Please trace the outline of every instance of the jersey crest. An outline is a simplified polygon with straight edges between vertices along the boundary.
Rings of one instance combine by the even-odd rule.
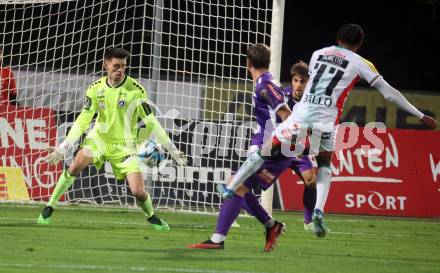
[[[92,101],[90,97],[86,96],[84,100],[84,109],[89,110],[90,110],[91,104],[92,106]]]
[[[118,104],[120,107],[124,107],[126,103],[126,101],[122,99],[120,100],[119,100]]]

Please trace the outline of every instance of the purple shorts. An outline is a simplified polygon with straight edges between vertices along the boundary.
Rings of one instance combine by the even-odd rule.
[[[252,189],[258,186],[263,190],[265,190],[271,186],[272,184],[284,170],[288,169],[293,163],[293,159],[288,158],[283,160],[268,160],[264,162],[262,166],[245,181],[244,184],[248,189]]]
[[[301,158],[293,158],[290,166],[291,167],[289,168],[296,172],[294,173],[301,173],[305,171],[313,168],[313,165],[311,160],[309,156],[304,156]]]

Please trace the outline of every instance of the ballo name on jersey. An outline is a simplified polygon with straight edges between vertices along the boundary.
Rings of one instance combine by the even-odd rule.
[[[316,96],[316,95],[309,94],[305,94],[304,97],[303,102],[319,105],[330,107],[332,105],[332,101],[331,97]]]

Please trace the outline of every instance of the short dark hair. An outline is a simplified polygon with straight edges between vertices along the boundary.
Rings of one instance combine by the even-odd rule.
[[[307,64],[304,61],[300,60],[291,66],[290,72],[291,78],[298,76],[307,79],[309,78],[308,70],[309,68]]]
[[[346,44],[350,46],[355,46],[363,43],[363,42],[365,35],[363,30],[361,26],[356,24],[346,24],[342,26],[338,29],[336,40]]]
[[[130,55],[129,52],[122,48],[111,48],[107,50],[106,51],[104,55],[104,60],[109,60],[113,58],[123,59],[127,59],[129,56]]]
[[[269,47],[263,44],[257,44],[250,46],[247,52],[247,58],[254,68],[259,69],[268,69],[270,64],[270,60],[271,52]]]

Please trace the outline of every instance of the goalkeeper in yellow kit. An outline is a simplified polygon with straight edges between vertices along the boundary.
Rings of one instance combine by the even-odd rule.
[[[56,164],[64,159],[64,154],[85,131],[89,126],[95,114],[97,115],[94,127],[87,135],[71,166],[63,172],[58,181],[51,197],[38,219],[39,224],[48,224],[58,200],[71,185],[84,168],[90,164],[94,164],[99,170],[105,161],[109,161],[117,180],[127,179],[131,192],[137,200],[139,205],[145,213],[147,220],[156,230],[169,230],[169,225],[154,214],[151,198],[145,189],[137,154],[137,125],[139,117],[143,120],[147,128],[147,135],[156,139],[168,152],[179,165],[185,166],[187,162],[186,155],[177,149],[153,114],[147,102],[147,94],[144,88],[135,80],[125,74],[126,64],[129,53],[121,48],[112,48],[105,53],[104,60],[104,67],[107,75],[94,83],[87,89],[82,112],[77,118],[64,142],[57,147],[49,148],[49,155],[45,158],[49,164]]]

